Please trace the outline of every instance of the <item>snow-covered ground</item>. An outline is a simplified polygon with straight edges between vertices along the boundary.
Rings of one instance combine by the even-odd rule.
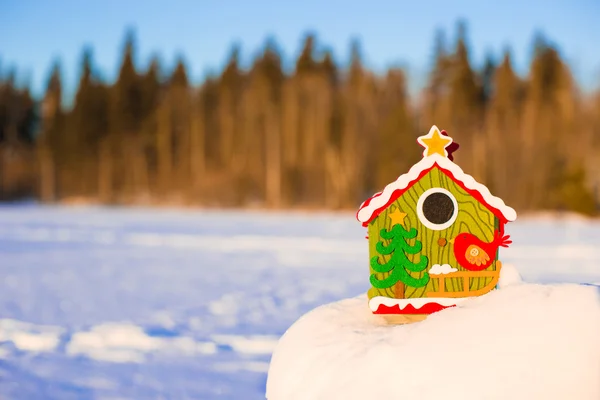
[[[364,230],[351,213],[331,214],[183,211],[130,209],[45,207],[26,205],[0,205],[0,399],[31,399],[264,399],[266,376],[272,351],[281,335],[299,317],[319,305],[362,294],[368,287],[367,245]],[[525,281],[547,283],[600,283],[600,223],[576,218],[559,220],[547,218],[521,219],[506,228],[513,239],[512,248],[500,250],[503,261],[515,265]]]
[[[518,282],[516,273],[497,290],[487,295],[466,300],[455,307],[434,314],[416,324],[390,325],[380,316],[372,314],[366,306],[367,295],[327,304],[310,311],[293,324],[280,340],[273,354],[267,382],[268,400],[346,399],[495,400],[565,399],[600,400],[600,286],[572,284],[557,284],[547,285]]]

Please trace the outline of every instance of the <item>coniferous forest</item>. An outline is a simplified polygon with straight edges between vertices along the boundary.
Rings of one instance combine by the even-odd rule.
[[[350,62],[343,66],[336,64],[330,52],[322,51],[316,37],[308,34],[292,71],[285,72],[276,44],[268,40],[249,69],[240,67],[238,48],[234,48],[224,69],[197,86],[191,84],[183,61],[166,74],[157,57],[143,71],[134,66],[135,33],[127,33],[117,80],[108,84],[99,77],[90,49],[83,50],[78,87],[71,107],[64,107],[60,64],[54,64],[43,99],[32,98],[28,88],[17,85],[14,71],[0,71],[0,199],[36,198],[44,202],[92,202],[106,204],[190,205],[212,207],[315,208],[337,209],[356,208],[362,201],[405,172],[422,156],[415,137],[425,134],[433,124],[445,130],[462,146],[455,154],[456,163],[517,210],[570,210],[594,215],[600,205],[600,91],[590,95],[579,87],[557,48],[541,36],[532,39],[532,60],[526,77],[514,73],[510,51],[489,57],[478,68],[470,63],[465,24],[458,24],[455,40],[447,41],[442,30],[435,37],[428,83],[416,98],[407,94],[407,77],[403,69],[390,69],[384,74],[375,74],[363,65],[359,43],[353,41]]]

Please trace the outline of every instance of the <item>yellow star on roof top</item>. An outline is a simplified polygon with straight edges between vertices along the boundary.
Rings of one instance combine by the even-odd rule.
[[[406,228],[404,224],[404,220],[407,215],[407,214],[402,212],[399,208],[395,208],[397,209],[390,213],[389,212],[388,216],[391,220],[392,224],[392,227],[397,224],[399,224]]]
[[[421,136],[416,140],[425,148],[423,155],[425,157],[430,156],[434,154],[439,154],[445,157],[449,156],[446,149],[453,141],[452,137],[446,136],[442,136],[440,132],[436,126],[433,126],[427,135]]]

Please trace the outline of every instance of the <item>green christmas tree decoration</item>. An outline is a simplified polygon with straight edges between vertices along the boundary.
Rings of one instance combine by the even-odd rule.
[[[414,255],[420,252],[422,248],[422,243],[418,240],[412,246],[407,243],[407,239],[412,239],[416,237],[419,232],[413,227],[408,231],[400,224],[395,224],[390,230],[382,229],[380,235],[382,239],[391,240],[391,242],[386,246],[382,240],[376,244],[376,251],[382,255],[391,255],[390,260],[384,264],[379,264],[379,256],[372,257],[370,261],[371,268],[377,273],[385,273],[390,272],[389,276],[381,280],[377,278],[375,273],[371,274],[370,279],[372,286],[379,289],[383,289],[391,287],[399,281],[408,286],[419,288],[427,285],[430,279],[429,274],[425,273],[422,277],[418,279],[411,276],[408,272],[421,272],[426,269],[428,262],[428,258],[422,254],[418,263],[412,263],[408,258],[406,254]]]

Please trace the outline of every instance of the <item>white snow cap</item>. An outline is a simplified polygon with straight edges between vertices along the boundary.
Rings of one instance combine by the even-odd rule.
[[[442,265],[438,264],[434,264],[429,270],[429,274],[434,275],[447,274],[449,273],[458,271],[458,269],[452,267],[448,264],[444,264]]]
[[[458,181],[468,189],[478,192],[486,203],[500,212],[507,221],[514,221],[517,216],[514,209],[506,205],[503,200],[492,195],[487,187],[479,183],[471,176],[463,172],[460,167],[445,156],[437,153],[426,156],[427,152],[425,150],[423,159],[414,165],[407,173],[402,175],[395,181],[387,185],[383,191],[373,196],[365,207],[365,201],[357,214],[357,219],[361,222],[365,223],[370,221],[375,213],[388,203],[395,191],[404,190],[410,186],[419,176],[422,172],[431,168],[436,165],[442,169],[451,172],[455,181]],[[433,126],[428,136],[438,127]],[[444,136],[444,140],[451,138]]]

